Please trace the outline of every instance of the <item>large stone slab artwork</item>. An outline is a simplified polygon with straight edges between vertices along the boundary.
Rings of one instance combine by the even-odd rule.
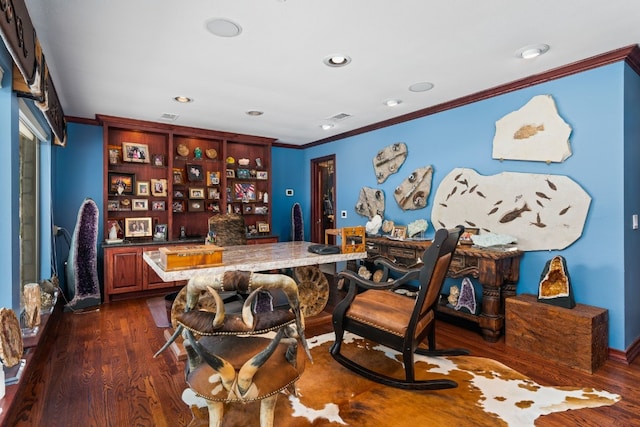
[[[549,95],[539,95],[534,97],[522,108],[506,115],[496,122],[496,131],[493,143],[493,159],[503,159],[554,162],[562,162],[572,155],[569,139],[572,129],[559,115],[553,98]]]
[[[358,201],[355,207],[355,211],[360,215],[365,216],[371,220],[375,215],[379,215],[382,218],[384,218],[385,202],[385,196],[383,191],[379,189],[367,187],[361,188]]]
[[[436,228],[443,227],[453,227],[459,224],[479,228],[481,234],[489,232],[517,237],[517,248],[527,251],[563,249],[575,242],[581,235],[587,215],[591,198],[578,184],[566,176],[556,175],[504,172],[491,176],[482,176],[472,169],[456,168],[443,179],[436,191],[432,213],[432,222]]]
[[[373,165],[376,178],[378,183],[382,183],[391,175],[398,172],[407,157],[407,147],[405,143],[399,142],[388,146],[379,151],[373,159]]]
[[[427,166],[416,169],[395,188],[394,193],[394,197],[400,208],[404,210],[414,210],[426,207],[428,198],[430,194],[432,180],[433,170],[432,166]]]

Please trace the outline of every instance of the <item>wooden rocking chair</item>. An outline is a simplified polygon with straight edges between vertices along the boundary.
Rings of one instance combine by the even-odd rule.
[[[338,276],[344,278],[349,287],[347,295],[335,308],[333,314],[333,325],[336,337],[330,351],[334,359],[347,368],[369,379],[382,384],[402,389],[429,390],[452,388],[457,387],[457,383],[449,379],[416,380],[414,370],[414,353],[430,356],[449,356],[470,354],[464,349],[436,350],[435,337],[435,312],[443,283],[459,238],[464,230],[463,225],[450,230],[442,229],[437,231],[432,243],[422,256],[423,266],[416,268],[402,268],[383,258],[376,260],[376,264],[384,268],[383,281],[391,271],[401,277],[391,282],[374,282],[363,278],[350,271],[340,272]],[[371,370],[347,358],[340,351],[345,330],[357,335],[401,352],[404,365],[405,379],[397,379]],[[419,290],[415,299],[392,291],[415,279],[419,281]],[[422,343],[427,337],[428,349]]]

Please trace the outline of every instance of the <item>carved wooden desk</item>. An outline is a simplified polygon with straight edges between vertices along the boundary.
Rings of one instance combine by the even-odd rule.
[[[447,277],[456,278],[470,276],[477,279],[482,286],[481,312],[477,315],[455,310],[446,306],[446,300],[439,306],[438,311],[474,322],[478,324],[486,341],[493,342],[497,341],[501,334],[504,326],[505,310],[505,298],[516,294],[516,289],[519,278],[519,271],[520,259],[524,252],[517,250],[494,250],[463,245],[459,245],[455,253]],[[431,241],[395,240],[384,237],[367,237],[366,244],[366,250],[370,260],[378,256],[384,256],[404,266],[414,265],[421,257],[425,249],[430,246]]]

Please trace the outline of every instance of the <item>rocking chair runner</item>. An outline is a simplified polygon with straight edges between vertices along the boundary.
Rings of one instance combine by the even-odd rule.
[[[363,278],[350,271],[342,271],[338,276],[345,279],[349,286],[348,294],[336,307],[333,313],[333,325],[336,337],[330,351],[334,359],[347,368],[371,380],[390,386],[403,389],[431,390],[457,387],[457,382],[447,379],[416,380],[414,370],[414,353],[430,356],[459,355],[470,353],[464,349],[436,350],[435,337],[435,312],[442,286],[459,238],[464,230],[463,225],[450,230],[442,229],[437,231],[430,247],[424,252],[422,267],[405,269],[383,258],[376,260],[376,264],[384,268],[383,281],[387,278],[390,271],[402,276],[391,282],[374,282]],[[405,380],[387,376],[371,370],[347,358],[340,350],[345,330],[355,334],[394,349],[402,353],[405,375]],[[414,280],[419,280],[419,291],[415,299],[392,292],[400,286]],[[420,346],[427,337],[428,349]]]

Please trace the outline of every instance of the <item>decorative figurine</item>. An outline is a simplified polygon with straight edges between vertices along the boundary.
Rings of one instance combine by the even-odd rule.
[[[194,150],[194,158],[197,159],[201,159],[202,157],[202,149],[200,147],[196,147]]]

